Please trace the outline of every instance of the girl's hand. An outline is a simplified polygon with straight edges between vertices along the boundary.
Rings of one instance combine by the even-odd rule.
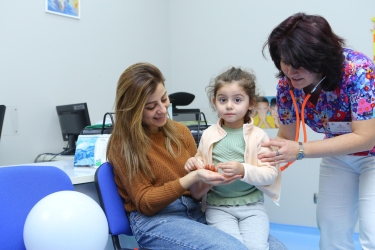
[[[242,163],[235,161],[230,161],[228,162],[220,163],[216,166],[222,170],[224,175],[227,176],[233,176],[240,175],[242,178],[244,174],[244,167],[242,164]]]
[[[184,169],[185,167],[185,169],[188,173],[195,170],[200,169],[205,167],[201,164],[202,163],[195,158],[196,157],[192,157],[190,158],[189,158],[185,164]]]
[[[260,154],[258,155],[258,159],[259,159],[263,162],[269,162],[273,167],[277,164],[285,163],[288,162],[292,162],[296,160],[296,157],[299,151],[299,146],[298,142],[287,140],[282,139],[274,140],[276,139],[272,139],[268,142],[263,142],[262,145],[264,147],[271,147],[276,149],[278,150],[273,150],[272,152]]]

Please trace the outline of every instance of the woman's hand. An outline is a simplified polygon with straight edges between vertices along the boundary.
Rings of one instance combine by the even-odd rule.
[[[220,173],[204,169],[199,169],[196,171],[198,177],[201,182],[214,186],[220,185],[224,185],[229,184],[236,180],[241,178],[241,175],[236,175],[228,176],[223,173]]]
[[[268,142],[264,142],[263,141],[262,146],[276,148],[272,152],[260,154],[258,155],[258,159],[259,159],[263,162],[269,162],[273,167],[277,164],[285,163],[288,162],[292,162],[296,160],[296,157],[299,152],[299,146],[298,142],[282,139],[272,139]]]
[[[226,176],[220,173],[205,169],[199,169],[189,173],[184,177],[180,179],[181,185],[185,188],[189,188],[193,197],[197,199],[201,198],[209,191],[212,186],[225,185],[232,183],[236,180],[242,177],[238,175],[232,176]]]
[[[225,185],[232,183],[236,180],[241,178],[241,175],[226,176],[222,173],[217,172],[205,169],[198,169],[189,173],[184,177],[180,178],[180,182],[183,187],[187,189],[188,188],[190,189],[191,193],[194,198],[199,199],[209,191],[212,186]]]

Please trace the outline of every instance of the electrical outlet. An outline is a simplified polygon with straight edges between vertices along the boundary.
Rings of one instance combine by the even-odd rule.
[[[314,193],[313,200],[316,205],[317,203],[318,197],[318,193]]]

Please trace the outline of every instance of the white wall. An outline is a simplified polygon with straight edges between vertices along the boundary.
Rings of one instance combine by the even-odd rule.
[[[67,143],[63,142],[55,106],[74,103],[87,102],[92,124],[103,119],[104,113],[113,110],[116,86],[119,76],[128,66],[139,61],[147,61],[156,65],[161,69],[167,79],[170,79],[170,14],[169,1],[165,0],[152,1],[138,0],[114,0],[109,3],[97,0],[81,1],[81,20],[45,13],[44,1],[22,1],[22,5],[17,1],[0,1],[0,85],[0,103],[8,106],[3,132],[0,143],[0,165],[26,163],[33,162],[36,155],[47,152],[60,153]]]
[[[171,87],[171,92],[184,91],[195,93],[196,98],[190,107],[200,107],[211,120],[215,120],[217,115],[211,114],[205,89],[210,79],[230,66],[241,66],[247,68],[252,68],[255,72],[262,92],[267,96],[275,95],[276,87],[276,78],[274,77],[277,72],[266,50],[267,60],[262,56],[262,47],[272,29],[289,16],[298,12],[305,12],[309,14],[318,14],[324,16],[330,23],[335,32],[346,39],[349,45],[373,58],[373,36],[372,32],[373,24],[371,18],[375,16],[375,0],[359,0],[355,4],[350,0],[343,0],[338,2],[334,0],[321,0],[309,1],[291,0],[285,1],[271,0],[258,2],[246,0],[207,0],[203,1],[195,0],[180,0],[171,2],[171,72],[173,83]]]

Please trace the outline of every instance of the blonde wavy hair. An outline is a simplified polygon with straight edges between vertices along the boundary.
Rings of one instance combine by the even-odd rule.
[[[141,174],[153,181],[154,177],[153,173],[148,161],[146,153],[151,144],[150,131],[147,125],[142,122],[143,113],[146,102],[149,96],[153,94],[160,83],[164,85],[165,80],[160,70],[155,66],[149,63],[137,63],[127,68],[119,78],[117,86],[115,104],[115,121],[112,133],[107,148],[107,155],[113,165],[125,165],[126,177],[130,183],[134,175]],[[174,158],[178,154],[180,154],[182,145],[180,136],[176,128],[171,120],[167,118],[167,123],[160,128],[166,138],[165,143],[168,151]],[[121,154],[121,162],[116,162],[119,158],[109,156]],[[177,146],[177,154],[172,148],[172,142]],[[120,171],[124,174],[124,168]]]

